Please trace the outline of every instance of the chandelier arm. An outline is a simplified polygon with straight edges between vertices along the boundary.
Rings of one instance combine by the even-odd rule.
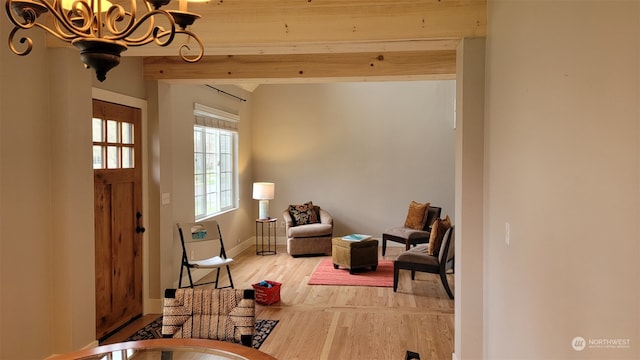
[[[21,37],[19,41],[21,43],[26,43],[26,49],[21,51],[17,49],[17,48],[14,44],[14,39],[16,32],[22,29],[22,28],[16,25],[10,33],[8,40],[8,45],[10,49],[13,53],[17,55],[22,56],[26,55],[30,53],[33,47],[33,42],[31,38],[27,37]]]
[[[88,37],[87,32],[91,29],[89,20],[93,15],[91,10],[86,3],[79,1],[74,2],[74,9],[79,5],[75,4],[78,3],[82,9],[80,12],[84,21],[85,26],[79,27],[73,24],[71,20],[62,7],[62,1],[56,1],[53,7],[48,1],[42,0],[34,0],[38,3],[46,7],[53,17],[52,21],[57,31],[55,31],[48,26],[37,22],[33,24],[39,27],[55,37],[66,42],[70,42],[77,37]]]
[[[77,37],[66,34],[64,36],[48,27],[39,23],[33,23],[27,28],[19,26],[14,27],[9,36],[8,42],[10,50],[15,54],[21,56],[27,55],[31,52],[33,45],[33,40],[29,37],[21,37],[19,41],[21,43],[26,43],[26,49],[22,51],[18,50],[15,44],[15,36],[19,30],[27,30],[35,26],[42,29],[51,35],[63,41],[70,43],[72,39]]]
[[[164,10],[154,10],[145,14],[126,32],[113,37],[112,40],[123,40],[127,45],[134,46],[139,46],[150,43],[152,40],[159,46],[168,46],[173,40],[177,31],[176,28],[176,24],[171,14]],[[155,24],[154,17],[160,15],[165,16],[168,18],[170,25],[170,29],[168,30],[160,26],[154,26],[150,31],[145,33],[144,36],[136,38],[129,38],[146,20],[150,20],[150,24]],[[167,40],[160,40],[166,36]]]
[[[56,29],[54,30],[45,25],[38,23],[35,24],[35,26],[42,29],[51,35],[61,40],[69,43],[73,40],[78,37],[76,34],[68,32],[68,29],[64,28],[60,28],[58,24],[54,22]]]
[[[108,32],[112,34],[104,37],[111,40],[121,40],[123,34],[129,34],[132,28],[141,19],[136,19],[137,8],[135,6],[135,0],[131,0],[131,11],[129,12],[125,10],[123,6],[116,4],[112,5],[107,11],[103,22]],[[148,29],[142,37],[149,37],[153,31],[154,23],[153,17],[149,24]],[[144,1],[147,13],[153,10],[148,3],[149,2]],[[117,23],[122,21],[127,19],[126,26],[118,26]]]
[[[66,24],[55,19],[52,21],[56,30],[54,31],[45,26],[40,24],[35,25],[43,29],[53,36],[59,39],[70,43],[73,40],[80,37],[90,37],[86,34],[93,34],[90,25],[92,24],[88,23],[84,27],[79,27],[71,26],[73,27],[66,26]]]
[[[132,27],[135,22],[136,12],[134,8],[131,12],[124,11],[126,10],[122,6],[118,4],[114,4],[107,10],[103,23],[106,28],[108,32],[117,35],[120,33],[128,31]],[[127,19],[126,25],[123,30],[118,30],[116,23],[124,20]]]
[[[179,51],[179,55],[183,61],[190,63],[195,63],[202,59],[204,52],[204,46],[203,44],[197,35],[190,31],[185,29],[177,30],[177,33],[182,34],[186,34],[188,37],[188,39],[193,39],[197,42],[199,50],[197,55],[193,57],[189,57],[185,52],[191,50],[188,44],[181,44]]]
[[[37,17],[34,9],[26,9],[27,14],[30,19],[24,19],[24,22],[18,21],[16,16],[12,10],[12,1],[9,0],[5,2],[5,10],[9,19],[15,26],[15,27],[10,36],[11,39],[15,33],[16,29],[15,28],[29,29],[33,26]]]
[[[61,1],[57,1],[54,6],[43,0],[36,0],[36,2],[47,8],[53,17],[52,21],[54,25],[55,30],[46,25],[39,23],[36,18],[29,27],[36,26],[44,30],[56,38],[69,43],[73,40],[80,37],[85,38],[95,36],[92,29],[90,20],[95,18],[91,10],[85,2],[77,1],[81,8],[80,14],[83,20],[82,23],[85,26],[75,26],[69,16],[63,10]],[[77,6],[76,1],[73,6]],[[19,26],[26,29],[28,27]],[[11,1],[7,1],[8,5]]]
[[[93,24],[100,19],[96,19],[96,14],[93,9],[89,6],[88,2],[77,0],[72,3],[71,9],[67,10],[62,7],[62,0],[57,0],[55,7],[55,11],[52,11],[54,16],[53,22],[61,33],[64,32],[70,35],[66,36],[72,40],[78,37],[95,37],[95,30]],[[37,0],[40,1],[46,2],[46,0]],[[63,28],[58,25],[61,23]],[[82,18],[82,21],[77,21]],[[70,33],[74,34],[75,36],[69,34]]]
[[[145,19],[135,19],[135,13],[124,12],[124,15],[129,18],[129,20],[124,28],[118,29],[117,23],[121,20],[116,16],[109,14],[105,19],[105,26],[111,35],[105,37],[106,39],[113,40],[121,40],[129,45],[136,46],[135,44],[140,43],[145,44],[153,41],[152,35],[155,27],[155,21],[154,16],[150,18],[147,24],[147,28],[143,34],[141,34],[139,38],[126,38],[139,28],[141,26]]]

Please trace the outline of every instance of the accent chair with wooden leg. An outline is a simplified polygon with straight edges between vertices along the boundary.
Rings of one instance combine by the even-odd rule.
[[[434,221],[440,217],[441,211],[441,207],[430,206],[430,203],[422,204],[412,202],[409,209],[409,213],[403,226],[390,227],[383,232],[382,239],[382,255],[385,257],[387,245],[387,241],[391,241],[401,243],[405,245],[405,250],[408,250],[412,246],[429,242],[431,228]],[[413,206],[415,204],[426,206],[426,212],[422,212],[424,217],[418,227],[414,226],[409,226],[408,222],[412,214],[419,207]]]
[[[435,274],[439,274],[443,285],[450,299],[454,299],[453,293],[448,283],[447,276],[447,271],[454,268],[454,227],[449,227],[444,235],[441,245],[437,254],[429,254],[429,244],[422,244],[400,254],[394,262],[394,282],[393,289],[396,293],[398,286],[399,270],[403,269],[411,271],[411,279],[415,280],[415,271]]]

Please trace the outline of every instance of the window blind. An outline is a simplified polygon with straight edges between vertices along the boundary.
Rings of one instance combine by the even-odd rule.
[[[199,104],[194,104],[194,123],[197,125],[237,132],[238,131],[239,117],[238,115],[212,108]]]

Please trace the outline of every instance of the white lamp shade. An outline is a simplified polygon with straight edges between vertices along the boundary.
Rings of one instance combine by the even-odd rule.
[[[257,182],[253,184],[253,199],[260,200],[269,200],[274,199],[274,195],[275,187],[274,183],[264,182]]]

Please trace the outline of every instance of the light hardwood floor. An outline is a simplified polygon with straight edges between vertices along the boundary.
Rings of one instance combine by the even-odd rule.
[[[417,273],[415,281],[411,281],[409,271],[400,271],[398,292],[394,293],[392,288],[307,285],[309,278],[323,257],[305,257],[293,258],[287,254],[285,248],[278,246],[278,255],[256,256],[253,247],[235,257],[232,272],[235,288],[251,288],[251,284],[267,279],[282,283],[281,292],[281,302],[267,306],[256,304],[256,318],[261,319],[276,319],[281,321],[259,349],[281,360],[304,359],[349,359],[353,360],[394,359],[404,359],[407,350],[420,353],[421,359],[451,359],[453,350],[454,320],[454,301],[449,299],[437,275]],[[108,339],[104,343],[121,341],[160,315],[146,315]],[[386,259],[394,259],[404,248],[392,247],[387,249]],[[453,290],[453,274],[448,278]]]

